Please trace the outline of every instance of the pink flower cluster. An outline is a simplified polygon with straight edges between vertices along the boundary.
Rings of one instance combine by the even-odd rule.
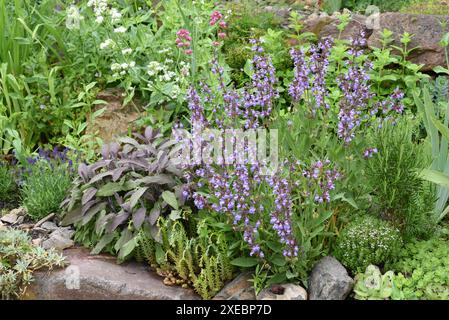
[[[210,26],[213,26],[224,17],[222,15],[219,11],[215,11],[211,14],[210,21]]]
[[[210,26],[215,26],[218,22],[218,31],[217,35],[219,39],[224,39],[226,36],[225,29],[227,29],[227,23],[223,20],[223,16],[219,11],[215,11],[211,14],[210,21]],[[213,45],[217,46],[219,45],[219,41],[214,41]]]
[[[191,43],[192,39],[188,30],[184,29],[180,29],[177,33],[176,35],[177,35],[176,41],[175,41],[178,48],[186,48],[184,52],[184,53],[189,55],[192,54]]]

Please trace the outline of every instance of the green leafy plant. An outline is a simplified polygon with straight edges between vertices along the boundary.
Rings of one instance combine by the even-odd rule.
[[[192,286],[199,295],[204,299],[210,299],[223,287],[226,281],[232,279],[233,273],[233,268],[230,262],[228,244],[223,234],[214,233],[210,233],[204,224],[198,225],[198,232],[189,235],[181,221],[173,221],[160,217],[158,223],[160,227],[160,232],[156,239],[151,238],[148,232],[140,231],[138,241],[137,256],[146,260],[152,267],[156,268],[161,275],[165,276],[164,283],[170,285],[177,284],[185,287]]]
[[[323,2],[322,9],[329,14],[331,14],[335,12],[340,10],[342,6],[342,0],[326,0]]]
[[[421,172],[421,176],[427,180],[437,184],[437,199],[433,208],[433,217],[438,221],[442,220],[449,211],[449,207],[446,207],[447,201],[449,197],[449,153],[448,149],[449,135],[448,125],[449,123],[449,104],[447,103],[436,105],[433,101],[428,87],[424,86],[422,93],[422,97],[417,94],[414,95],[415,101],[421,116],[427,135],[427,139],[431,145],[432,162],[429,169],[425,169]]]
[[[418,299],[445,300],[449,300],[449,277],[447,271],[449,267],[449,261],[447,258],[449,247],[446,239],[442,238],[433,238],[426,241],[416,241],[405,246],[398,254],[394,262],[388,264],[388,268],[400,273],[395,277],[395,281],[399,288],[403,293],[405,299]]]
[[[371,216],[366,215],[359,218],[345,226],[338,237],[334,253],[335,257],[353,272],[365,270],[369,264],[381,264],[393,258],[397,250],[402,246],[402,240],[398,229],[394,228],[390,223],[383,221]]]
[[[373,71],[370,76],[375,91],[382,96],[391,94],[396,87],[401,88],[405,95],[403,101],[404,105],[410,108],[414,108],[413,95],[417,88],[419,81],[430,79],[427,75],[421,72],[422,65],[418,65],[410,62],[407,58],[415,48],[409,49],[407,47],[413,36],[405,32],[400,39],[402,47],[392,45],[393,39],[393,33],[385,28],[381,34],[380,42],[382,46],[373,48],[371,53],[373,64]],[[393,53],[393,49],[400,54]]]
[[[61,267],[66,264],[63,256],[52,249],[48,250],[33,245],[28,235],[22,231],[11,229],[0,229],[0,295],[1,299],[16,299],[21,297],[29,284],[33,281],[33,277],[32,273],[40,269],[45,269],[50,270],[55,267]]]
[[[137,133],[133,134],[135,138],[127,137],[118,138],[118,142],[104,145],[102,151],[102,159],[90,165],[80,164],[78,170],[79,176],[75,180],[69,196],[62,204],[64,212],[63,224],[75,224],[77,231],[74,238],[95,247],[92,252],[97,253],[101,252],[106,245],[112,245],[117,253],[120,261],[132,253],[137,244],[137,236],[141,227],[146,225],[155,231],[157,218],[168,212],[174,221],[189,214],[190,210],[187,206],[183,207],[185,199],[182,195],[183,185],[180,172],[169,158],[173,142],[163,137],[158,131],[148,127],[143,134]]]
[[[410,0],[401,8],[400,12],[412,14],[423,14],[444,15],[449,15],[448,5],[444,1],[438,0]]]
[[[383,0],[343,0],[343,7],[355,11],[359,11],[364,12],[369,5],[377,6],[381,10],[379,11],[385,12],[398,11],[404,6],[412,2],[409,0],[385,1]]]
[[[390,299],[397,300],[403,298],[403,294],[395,282],[395,276],[393,271],[389,271],[382,275],[378,267],[373,265],[369,265],[364,273],[360,273],[356,275],[355,280],[354,293],[355,291],[355,299],[360,300],[386,300]]]
[[[57,213],[61,203],[64,199],[71,185],[72,179],[72,175],[67,164],[60,164],[44,161],[39,161],[30,167],[24,175],[24,181],[21,187],[21,192],[22,202],[27,210],[27,214],[34,220],[38,220],[51,213]]]
[[[391,221],[400,228],[406,240],[415,237],[427,237],[431,235],[436,225],[436,221],[433,216],[432,209],[436,199],[435,189],[419,176],[419,170],[427,165],[430,161],[427,156],[423,145],[415,143],[413,139],[415,132],[412,121],[404,119],[394,125],[385,123],[381,129],[374,131],[369,144],[379,152],[365,162],[365,170],[366,182],[369,187],[373,203],[372,210],[383,218]]]
[[[8,165],[5,163],[0,162],[0,203],[5,203],[9,201],[14,198],[15,190],[17,187],[12,168]]]

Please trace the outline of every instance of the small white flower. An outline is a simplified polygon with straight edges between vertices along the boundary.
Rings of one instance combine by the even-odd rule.
[[[128,63],[122,63],[120,66],[121,69],[127,69],[129,67]]]
[[[170,71],[165,72],[163,75],[162,75],[159,77],[160,81],[165,81],[167,82],[171,80],[175,75],[175,73]]]
[[[148,64],[147,69],[148,69],[147,71],[148,75],[153,76],[159,73],[160,70],[161,72],[164,68],[159,62],[155,61],[152,61]]]
[[[120,12],[117,9],[113,8],[110,10],[111,20],[111,21],[113,24],[119,22],[122,16]]]
[[[114,29],[114,33],[125,33],[127,30],[128,29],[122,26],[121,26],[119,27],[118,27]]]
[[[180,87],[178,85],[174,85],[172,89],[171,96],[172,99],[176,99],[181,92]]]
[[[135,61],[131,61],[129,64],[129,67],[132,68],[136,65]]]
[[[103,50],[107,48],[112,47],[114,44],[113,40],[109,39],[106,39],[105,41],[100,44],[100,49]]]
[[[80,21],[84,19],[84,17],[80,15],[78,8],[74,5],[71,5],[67,10],[66,27],[71,30],[78,29],[80,28]]]
[[[125,72],[124,70],[120,72],[120,75],[125,75],[126,74],[126,70]]]
[[[159,54],[164,54],[169,52],[172,50],[169,48],[165,48],[158,51]]]
[[[184,77],[188,77],[190,73],[190,69],[189,66],[186,66],[182,67],[180,71],[181,71],[181,73]]]
[[[104,17],[100,15],[96,17],[96,20],[95,18],[96,23],[100,24],[104,21]]]
[[[123,55],[131,54],[132,53],[132,49],[130,48],[125,48],[127,49],[123,49],[122,52]]]
[[[115,71],[120,69],[121,67],[121,65],[117,63],[112,63],[110,69],[111,67],[111,71]]]

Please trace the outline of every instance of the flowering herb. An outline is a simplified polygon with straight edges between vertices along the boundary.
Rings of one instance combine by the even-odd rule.
[[[191,43],[192,39],[188,30],[184,29],[181,29],[176,33],[177,37],[175,41],[178,48],[185,48],[184,53],[188,55],[191,55],[193,51],[192,51],[191,47]]]
[[[215,166],[204,164],[195,163],[187,177],[193,187],[190,192],[198,209],[208,209],[218,213],[225,214],[229,218],[234,230],[240,230],[243,234],[243,239],[249,247],[251,256],[266,257],[258,238],[259,230],[264,223],[267,210],[261,205],[257,205],[260,201],[257,190],[261,183],[271,186],[275,196],[274,205],[269,222],[284,247],[284,256],[293,258],[297,255],[298,249],[292,233],[291,217],[292,211],[289,187],[285,179],[280,180],[276,178],[265,179],[260,174],[260,163],[252,163],[234,164],[238,156],[234,148],[234,152],[226,155],[225,163]],[[244,129],[257,128],[263,125],[264,120],[270,117],[275,99],[278,95],[275,85],[277,81],[274,68],[269,57],[262,55],[263,51],[256,40],[252,41],[256,53],[252,61],[252,67],[253,71],[251,80],[246,87],[239,91],[226,86],[224,80],[224,70],[218,63],[216,59],[212,62],[212,73],[216,75],[218,82],[218,92],[213,92],[210,87],[203,83],[201,87],[201,94],[192,87],[188,94],[188,101],[191,112],[191,122],[194,139],[191,143],[201,148],[202,142],[200,133],[213,126],[223,129],[238,128],[239,121],[244,120]],[[194,190],[201,190],[206,186],[211,193],[207,194]],[[206,110],[212,110],[212,119],[206,116]],[[223,121],[222,115],[226,115],[227,120]],[[231,144],[235,144],[234,136]],[[206,109],[205,105],[212,105]],[[228,133],[235,132],[229,129]],[[247,152],[249,147],[245,146]]]
[[[313,198],[316,203],[330,202],[330,191],[335,189],[335,181],[341,178],[341,174],[336,169],[332,169],[330,160],[321,161],[319,160],[312,163],[311,166],[303,171],[303,176],[308,179],[307,188],[308,191],[304,194],[307,196],[311,195],[310,189],[314,191]]]
[[[322,41],[317,45],[312,45],[310,49],[311,54],[309,59],[306,58],[305,49],[291,49],[290,53],[294,64],[294,79],[289,88],[289,93],[295,102],[298,102],[303,99],[309,102],[312,116],[315,116],[318,109],[322,107],[329,109],[330,107],[326,100],[328,93],[328,89],[326,89],[325,77],[328,69],[330,50],[332,46],[332,40],[327,38]]]
[[[379,126],[385,120],[390,120],[394,122],[398,115],[402,114],[404,108],[402,102],[404,94],[397,88],[390,97],[378,102],[374,101],[375,95],[371,88],[370,75],[374,65],[368,60],[361,61],[363,49],[366,45],[366,40],[363,31],[352,40],[351,47],[346,51],[347,59],[343,61],[346,71],[336,77],[336,83],[341,92],[338,96],[342,97],[335,103],[338,108],[337,123],[337,136],[347,145],[353,140],[358,129],[363,124],[370,125],[376,122]],[[308,53],[304,48],[291,50],[290,52],[294,66],[294,78],[288,89],[290,95],[296,104],[304,103],[308,109],[312,117],[316,117],[319,110],[325,115],[330,108],[328,83],[329,58],[333,41],[327,37],[316,45],[312,45]]]

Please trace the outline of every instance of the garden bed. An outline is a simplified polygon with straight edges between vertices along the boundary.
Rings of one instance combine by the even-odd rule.
[[[440,6],[405,0],[389,5],[381,1],[292,1],[273,3],[269,1],[130,1],[84,0],[70,6],[56,0],[0,2],[0,193],[0,291],[2,299],[203,299],[240,300],[449,299],[448,255],[449,169],[449,15]],[[418,7],[436,14],[414,14]]]

